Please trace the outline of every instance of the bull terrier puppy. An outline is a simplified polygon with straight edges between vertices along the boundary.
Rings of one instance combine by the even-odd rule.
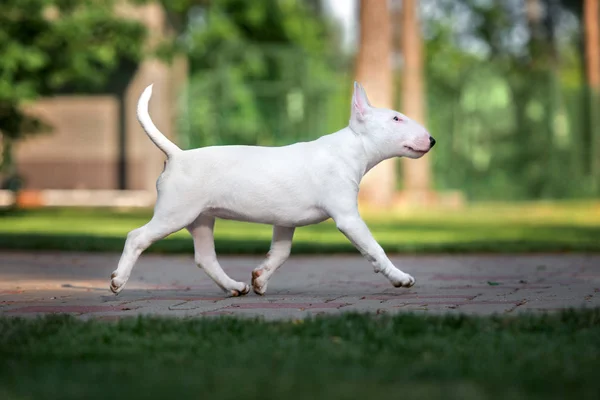
[[[213,230],[216,218],[267,224],[274,226],[270,251],[262,264],[253,270],[251,284],[258,295],[265,295],[270,277],[289,257],[295,228],[333,219],[337,227],[372,265],[375,272],[381,272],[396,287],[411,287],[415,282],[414,278],[395,267],[372,235],[359,214],[357,200],[361,178],[381,161],[394,157],[420,158],[434,146],[435,141],[423,126],[396,111],[372,107],[361,85],[355,82],[349,125],[341,130],[309,142],[302,142],[280,147],[242,146],[215,146],[183,151],[161,133],[149,116],[148,107],[153,85],[148,86],[140,97],[137,108],[138,120],[150,139],[167,157],[164,170],[157,180],[157,198],[152,219],[145,225],[129,233],[117,268],[111,275],[110,290],[117,294],[123,289],[140,254],[153,243],[183,228],[187,229],[193,237],[196,264],[205,271],[212,280],[230,296],[246,295],[250,289],[248,284],[231,279],[220,266],[215,251]]]

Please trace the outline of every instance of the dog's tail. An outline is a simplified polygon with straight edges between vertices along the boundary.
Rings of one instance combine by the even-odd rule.
[[[153,83],[144,90],[139,99],[137,107],[137,118],[143,128],[153,143],[169,157],[177,153],[183,151],[161,133],[157,127],[154,124],[148,112],[148,106],[152,93]]]

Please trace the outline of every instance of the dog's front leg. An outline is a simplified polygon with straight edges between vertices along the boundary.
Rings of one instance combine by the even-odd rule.
[[[346,213],[333,217],[337,227],[353,244],[369,262],[373,265],[375,272],[380,272],[389,279],[395,287],[410,287],[414,285],[415,279],[411,276],[403,272],[394,266],[387,256],[382,248],[373,237],[366,224],[359,215],[357,209],[351,213]]]

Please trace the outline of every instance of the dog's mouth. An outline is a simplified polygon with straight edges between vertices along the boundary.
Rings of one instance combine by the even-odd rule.
[[[404,145],[404,148],[412,152],[417,154],[422,155],[426,154],[429,150],[430,149],[424,150],[419,150],[414,148],[410,146]]]

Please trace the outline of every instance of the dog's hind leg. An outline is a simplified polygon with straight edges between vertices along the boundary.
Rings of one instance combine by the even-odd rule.
[[[273,226],[273,236],[270,250],[266,258],[260,266],[253,270],[252,275],[252,284],[254,292],[260,295],[264,295],[266,291],[269,278],[289,257],[291,250],[293,236],[295,228],[277,226]]]
[[[142,252],[146,249],[153,243],[185,227],[188,221],[179,224],[164,220],[153,218],[149,223],[128,233],[125,245],[117,268],[111,275],[110,290],[115,294],[120,292],[129,278],[134,265]]]
[[[112,273],[111,277],[110,290],[114,293],[119,293],[123,288],[130,276],[133,267],[142,252],[148,248],[151,244],[171,234],[184,228],[197,217],[198,211],[194,210],[189,207],[172,207],[175,203],[172,198],[167,199],[161,198],[159,192],[159,198],[157,201],[153,218],[145,225],[130,232],[127,236],[123,252],[119,261],[117,269]],[[171,205],[171,207],[165,209],[165,204]]]
[[[233,280],[226,274],[218,262],[216,255],[214,243],[214,228],[215,218],[210,216],[200,215],[194,222],[187,227],[188,230],[193,237],[195,254],[195,261],[198,266],[203,269],[211,279],[229,295],[234,297],[247,294],[250,289],[247,284]]]

